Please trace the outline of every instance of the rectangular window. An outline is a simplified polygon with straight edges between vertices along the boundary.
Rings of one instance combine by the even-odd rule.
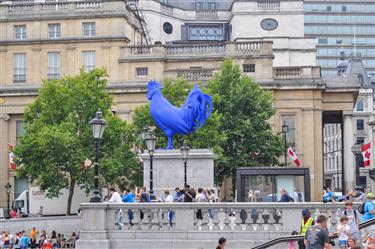
[[[246,73],[251,73],[255,72],[255,64],[243,64],[243,72]]]
[[[14,28],[14,38],[17,40],[25,40],[26,38],[26,25],[15,25]]]
[[[364,120],[362,119],[358,119],[356,124],[358,132],[359,131],[365,130],[364,129]]]
[[[60,53],[58,52],[49,52],[48,55],[48,73],[47,77],[49,80],[54,79],[59,79],[60,77]]]
[[[88,72],[94,69],[96,64],[95,63],[95,51],[83,51],[83,68],[85,72]]]
[[[326,9],[326,11],[330,11],[328,12],[332,11],[332,6],[327,6]]]
[[[136,68],[136,76],[138,77],[147,76],[148,74],[148,68],[146,67],[138,67],[140,68]]]
[[[342,12],[346,12],[347,10],[347,6],[342,6],[341,8]]]
[[[326,38],[319,38],[318,40],[318,44],[328,44],[328,39]]]
[[[51,38],[60,38],[61,36],[61,25],[59,24],[48,24],[48,37]]]
[[[26,54],[24,53],[15,53],[13,56],[13,79],[14,83],[26,82]]]
[[[287,145],[292,148],[295,149],[296,141],[296,116],[294,115],[282,115],[281,118],[281,125],[286,124],[288,128],[288,130],[286,134]]]
[[[83,36],[86,37],[92,37],[96,36],[96,26],[95,22],[84,22],[83,25]]]
[[[16,145],[19,145],[20,143],[20,138],[24,133],[24,121],[22,120],[16,120]]]

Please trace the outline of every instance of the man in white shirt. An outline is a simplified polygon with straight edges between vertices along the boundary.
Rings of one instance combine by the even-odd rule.
[[[109,201],[111,203],[120,204],[122,203],[122,199],[119,193],[112,187],[109,190],[111,197]],[[122,217],[123,219],[123,212],[121,208],[116,211],[115,223],[116,227],[117,225],[120,231],[121,230],[123,226]]]
[[[112,186],[109,190],[109,192],[111,196],[110,200],[108,201],[111,203],[116,203],[121,204],[122,202],[122,200],[120,195]]]

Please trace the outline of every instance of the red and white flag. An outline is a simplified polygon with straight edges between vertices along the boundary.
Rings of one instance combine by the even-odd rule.
[[[363,159],[364,161],[363,166],[366,167],[370,166],[371,159],[370,161],[371,153],[371,142],[363,145],[362,146],[361,148],[362,152]]]
[[[292,159],[298,168],[301,164],[301,162],[291,147],[289,147],[288,150],[288,154],[291,159],[292,157]]]
[[[9,168],[13,170],[17,169],[16,168],[16,164],[14,160],[14,156],[15,157],[13,152],[14,146],[13,144],[8,143],[9,159]]]

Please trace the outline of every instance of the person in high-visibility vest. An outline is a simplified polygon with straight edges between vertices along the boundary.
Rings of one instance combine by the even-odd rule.
[[[311,214],[308,209],[303,209],[302,211],[302,215],[303,217],[301,221],[301,225],[300,232],[301,235],[305,236],[307,230],[310,226],[315,225],[314,219],[312,217],[311,219]],[[306,248],[304,243],[303,240],[302,240],[298,242],[299,248],[300,249],[304,249]]]

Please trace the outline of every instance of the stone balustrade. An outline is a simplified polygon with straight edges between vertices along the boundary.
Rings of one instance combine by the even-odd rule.
[[[205,69],[201,68],[197,69],[193,68],[195,69],[179,70],[177,70],[177,77],[181,77],[185,78],[190,81],[206,81],[212,78],[214,70],[212,69]]]
[[[303,78],[320,78],[321,76],[319,67],[274,67],[273,70],[274,79],[284,79]]]
[[[0,5],[0,14],[4,15],[5,17],[9,16],[10,18],[14,15],[66,15],[66,12],[75,12],[75,11],[80,13],[85,12],[84,15],[90,15],[91,11],[101,12],[95,14],[107,14],[111,12],[117,14],[122,13],[122,14],[130,16],[130,11],[126,8],[125,3],[119,2],[108,1],[98,0],[92,0],[88,1],[76,1],[68,2],[64,1],[50,2],[47,1],[43,2],[33,2],[29,1],[21,2],[16,2],[10,3],[6,2]]]
[[[81,204],[82,212],[81,239],[77,245],[77,249],[96,248],[147,248],[147,240],[155,237],[154,245],[160,248],[187,248],[185,243],[189,243],[190,248],[204,248],[213,247],[220,235],[232,240],[237,244],[232,248],[248,248],[252,245],[261,243],[277,237],[289,235],[294,230],[300,230],[301,209],[309,209],[315,218],[320,214],[326,214],[329,218],[329,225],[331,229],[335,228],[339,220],[340,215],[344,209],[344,204],[302,203],[170,203],[135,203],[129,204],[85,203]],[[174,213],[173,228],[169,227],[168,213],[172,209]],[[122,227],[116,224],[119,209],[123,210]],[[131,225],[128,214],[130,209],[133,217]],[[202,214],[202,219],[197,219],[197,213]],[[181,242],[181,247],[176,245]]]
[[[206,55],[224,58],[230,56],[254,56],[265,55],[272,56],[272,42],[267,41],[260,42],[240,42],[218,43],[194,44],[169,44],[165,45],[161,44],[155,45],[138,45],[122,46],[123,52],[120,60],[125,61],[132,61],[143,60],[148,56],[150,61],[158,57],[161,59],[182,59],[198,57],[203,57],[210,58]]]

